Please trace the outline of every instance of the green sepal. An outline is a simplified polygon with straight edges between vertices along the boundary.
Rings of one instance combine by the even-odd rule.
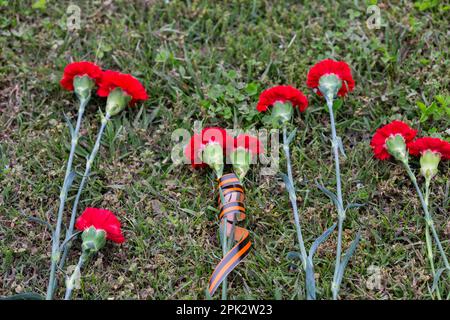
[[[421,166],[420,171],[423,176],[427,179],[432,179],[438,172],[438,166],[441,159],[441,157],[439,153],[432,152],[431,150],[426,150],[422,155],[420,159],[420,164]]]
[[[320,91],[325,97],[331,101],[336,97],[338,93],[342,86],[342,81],[339,77],[334,74],[323,75],[319,80],[319,85],[318,87]]]
[[[74,90],[74,91],[76,95],[81,101],[90,99],[91,93],[91,92],[95,85],[95,81],[91,78],[90,77],[85,75],[86,76],[75,76],[73,80]]]
[[[110,92],[107,98],[106,107],[106,113],[110,115],[110,116],[114,116],[122,112],[131,100],[131,96],[124,92],[121,88],[117,87]]]
[[[203,150],[202,155],[202,161],[207,164],[213,169],[214,169],[217,176],[217,177],[221,177],[223,173],[224,168],[223,149],[222,145],[218,143],[213,142],[209,142]]]
[[[82,238],[82,251],[86,253],[94,253],[98,252],[101,248],[103,248],[106,242],[106,234],[105,230],[100,229],[96,229],[93,225],[83,231],[81,238]]]
[[[398,134],[390,137],[386,140],[386,146],[388,153],[394,157],[396,159],[404,163],[408,163],[408,154],[405,141],[402,135]]]
[[[294,109],[290,102],[281,102],[277,101],[279,102],[275,102],[272,108],[271,117],[271,121],[274,128],[280,127],[284,124],[290,122],[291,118],[292,118],[293,110]]]
[[[244,178],[250,167],[252,160],[252,153],[247,150],[244,148],[237,148],[230,153],[230,159],[232,163],[233,167],[234,170],[241,180]]]

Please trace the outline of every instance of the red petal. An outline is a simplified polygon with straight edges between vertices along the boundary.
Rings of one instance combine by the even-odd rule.
[[[284,102],[290,102],[293,107],[298,107],[301,112],[305,111],[308,106],[308,100],[306,96],[299,90],[293,87],[289,86],[276,86],[271,88],[267,89],[261,93],[256,109],[260,112],[264,112],[277,101]]]
[[[103,73],[100,67],[93,63],[85,61],[75,62],[69,64],[65,67],[63,76],[60,82],[61,86],[67,90],[74,91],[73,80],[75,76],[82,76],[86,75],[93,79],[98,86]]]
[[[337,61],[330,59],[326,59],[317,63],[309,70],[307,78],[307,86],[311,88],[318,88],[320,78],[325,75],[334,74],[342,80],[343,82],[342,86],[338,92],[338,96],[345,96],[349,92],[353,91],[355,84],[355,82],[352,76],[350,68],[346,62],[342,61]],[[321,95],[319,91],[316,92]]]
[[[377,130],[370,143],[376,158],[383,160],[390,159],[390,154],[386,151],[385,143],[387,138],[393,135],[399,134],[403,136],[407,145],[415,138],[417,131],[409,127],[406,123],[396,120],[378,129]]]
[[[141,83],[135,78],[131,75],[109,70],[102,73],[103,75],[99,87],[97,94],[102,97],[107,97],[112,90],[118,87],[128,94],[132,99],[130,103],[132,105],[140,100],[143,101],[149,99],[145,89]]]
[[[105,230],[107,239],[121,244],[125,240],[121,230],[121,225],[119,221],[115,215],[110,211],[104,209],[92,208],[87,208],[77,220],[75,225],[76,229],[81,230],[81,231],[93,226],[97,229]]]
[[[423,137],[416,140],[408,144],[409,151],[411,155],[419,156],[424,152],[428,150],[435,152],[440,154],[443,160],[450,160],[450,143],[444,140],[438,138],[428,137]]]

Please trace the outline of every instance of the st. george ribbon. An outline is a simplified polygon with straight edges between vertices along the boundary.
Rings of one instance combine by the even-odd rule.
[[[211,276],[209,283],[209,293],[212,297],[216,290],[229,273],[244,259],[249,252],[251,247],[251,243],[249,237],[249,232],[245,229],[234,224],[245,219],[244,190],[242,185],[237,176],[233,173],[229,173],[224,175],[218,180],[219,184],[219,205],[221,225],[226,224],[227,232],[227,236],[230,236],[234,226],[234,239],[237,243],[224,257],[216,267]]]

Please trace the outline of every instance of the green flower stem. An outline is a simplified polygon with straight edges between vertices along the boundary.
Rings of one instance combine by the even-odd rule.
[[[303,268],[306,272],[306,267],[308,262],[308,258],[307,253],[304,242],[298,211],[297,202],[297,198],[295,190],[292,172],[291,160],[290,155],[290,150],[287,135],[287,127],[285,123],[283,126],[283,149],[286,157],[287,175],[290,185],[286,186],[289,194],[289,198],[293,209],[295,223],[297,236],[300,249]],[[307,297],[312,299],[316,294],[312,292],[307,292]]]
[[[66,171],[62,189],[60,193],[60,200],[55,231],[52,238],[52,249],[50,273],[49,281],[48,283],[46,299],[49,300],[53,299],[53,295],[56,285],[56,271],[60,256],[60,238],[63,214],[70,184],[68,183],[72,170],[73,159],[74,159],[76,147],[78,143],[80,127],[86,106],[90,100],[90,96],[84,98],[80,98],[80,106],[79,106],[77,122],[71,138],[71,147],[66,169]]]
[[[429,211],[427,202],[424,198],[421,190],[418,185],[417,180],[408,163],[409,162],[403,162],[405,168],[409,176],[415,187],[423,209],[424,211],[426,224],[429,226],[430,230],[438,248],[446,269],[450,272],[450,265],[447,257],[440,241],[432,219],[431,215]]]
[[[426,234],[426,241],[427,253],[430,264],[431,269],[433,278],[434,279],[436,275],[436,272],[434,262],[434,255],[432,247],[432,241],[430,231],[428,224],[426,224],[426,230],[425,228]],[[436,289],[436,296],[438,300],[442,299],[440,292],[439,286],[437,286]]]
[[[334,273],[332,285],[332,291],[333,299],[336,300],[337,299],[340,287],[340,281],[338,280],[341,260],[342,250],[342,243],[343,223],[345,219],[345,213],[343,205],[342,191],[341,182],[340,172],[339,153],[339,141],[336,133],[336,129],[334,116],[333,103],[333,99],[331,99],[325,95],[327,104],[329,110],[332,135],[332,145],[334,156],[335,167],[336,183],[337,211],[338,209],[338,233],[336,255],[336,260]]]
[[[432,244],[430,230],[430,229],[427,223],[426,226],[426,240],[427,252],[433,276],[435,275],[434,256],[432,248]]]
[[[96,142],[86,163],[85,171],[82,179],[73,205],[72,212],[70,219],[69,227],[66,232],[66,239],[68,239],[72,236],[74,228],[76,215],[77,215],[77,209],[81,196],[84,187],[90,174],[92,165],[93,165],[95,158],[100,147],[102,137],[105,129],[110,119],[111,115],[107,113],[102,120],[101,126],[97,135]],[[60,263],[59,267],[62,269],[64,265],[69,250],[70,250],[71,245],[69,242],[64,249],[62,257]]]
[[[426,230],[426,239],[427,255],[429,260],[433,278],[435,277],[436,273],[434,262],[434,255],[432,246],[432,242],[429,225],[427,224],[424,226],[426,227],[425,232]],[[425,203],[428,208],[429,208],[429,202],[430,184],[431,180],[430,178],[426,178],[425,199]],[[441,296],[440,291],[438,286],[436,289],[436,295],[439,300],[441,300]]]
[[[340,283],[338,283],[338,275],[340,267],[340,264],[342,252],[342,240],[343,224],[344,218],[339,217],[338,220],[338,237],[337,241],[336,260],[335,269],[333,279],[332,288],[333,300],[337,300],[340,287]]]
[[[70,300],[72,295],[73,290],[75,287],[77,282],[80,281],[81,273],[81,269],[84,264],[88,259],[90,255],[88,253],[84,252],[83,252],[80,257],[77,265],[76,266],[74,271],[71,276],[67,281],[66,285],[65,300]]]

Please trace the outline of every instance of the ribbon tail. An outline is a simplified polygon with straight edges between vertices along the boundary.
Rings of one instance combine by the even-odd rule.
[[[209,282],[209,292],[211,296],[212,296],[223,281],[232,270],[246,257],[250,250],[251,246],[250,238],[247,231],[247,236],[230,250],[220,262],[216,267],[213,272]]]
[[[230,173],[222,176],[219,180],[219,188],[221,192],[219,196],[219,206],[220,212],[219,217],[226,225],[228,237],[233,226],[233,221],[241,221],[245,219],[244,192],[242,184],[234,173]],[[238,264],[246,257],[250,250],[251,246],[249,232],[242,227],[234,226],[235,230],[234,239],[237,243],[223,258],[215,268],[210,278],[208,290],[211,297],[223,281],[231,271],[235,269]]]

